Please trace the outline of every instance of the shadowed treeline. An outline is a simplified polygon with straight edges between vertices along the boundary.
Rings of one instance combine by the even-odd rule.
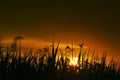
[[[11,45],[6,47],[2,45],[1,39],[0,42],[0,80],[120,80],[120,68],[118,64],[112,59],[109,64],[110,65],[106,65],[106,57],[107,57],[106,53],[103,53],[102,60],[101,58],[99,62],[98,59],[98,58],[93,55],[90,61],[89,60],[89,51],[86,58],[83,52],[82,53],[83,45],[84,44],[80,44],[80,49],[77,58],[77,65],[70,65],[70,59],[65,55],[63,55],[67,53],[62,51],[58,52],[59,44],[59,42],[56,48],[55,49],[54,42],[53,43],[51,47],[53,48],[47,47],[41,49],[37,49],[35,52],[33,49],[25,50],[27,51],[22,51],[21,46],[22,46],[21,41],[24,38],[21,36],[17,36]],[[68,46],[65,48],[69,50],[71,48]],[[59,53],[59,57],[58,55]]]

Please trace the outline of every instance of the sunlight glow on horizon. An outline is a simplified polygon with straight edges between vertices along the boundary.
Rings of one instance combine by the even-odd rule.
[[[43,40],[28,38],[26,38],[22,40],[22,48],[25,48],[23,47],[28,48],[40,48],[49,47],[53,44],[52,41],[47,42],[49,41],[43,41]],[[70,46],[71,50],[72,48],[72,43],[70,44],[71,43],[60,42],[59,49],[64,49],[67,47],[65,46]],[[96,52],[95,51],[96,55],[98,55],[100,58],[102,55],[104,50],[99,48],[95,48]],[[9,44],[13,43],[13,39],[6,39],[1,42],[5,43],[5,45],[11,45]],[[80,50],[80,47],[78,45],[74,44],[73,43],[73,48],[79,50]],[[108,54],[107,57],[109,61],[111,59],[113,55],[108,53],[110,52],[111,51],[107,52]],[[90,48],[89,47],[85,45],[84,48],[86,51]],[[55,44],[55,48],[57,46],[58,42],[53,43]],[[93,51],[93,48],[91,48],[91,51]],[[117,56],[113,56],[115,57],[118,59],[120,58],[117,58]],[[92,52],[91,52],[92,54],[94,53]],[[78,50],[77,53],[79,52]]]
[[[70,60],[69,65],[72,66],[78,66],[78,58],[76,57],[72,57],[74,58],[70,58]]]

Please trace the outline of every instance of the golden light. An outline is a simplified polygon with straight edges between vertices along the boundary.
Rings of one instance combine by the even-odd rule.
[[[72,66],[78,66],[78,58],[74,57],[72,58],[70,58],[70,60],[69,65]]]

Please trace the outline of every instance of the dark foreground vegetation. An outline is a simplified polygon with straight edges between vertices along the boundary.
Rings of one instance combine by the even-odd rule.
[[[54,48],[54,43],[53,43],[51,52],[49,49],[49,47],[41,49],[36,50],[34,53],[32,49],[22,52],[21,49],[21,41],[22,37],[19,36],[15,38],[13,43],[4,50],[2,45],[0,42],[0,80],[120,80],[120,68],[115,68],[118,66],[114,60],[113,59],[111,60],[109,65],[106,65],[106,55],[104,52],[102,57],[101,62],[97,62],[97,60],[95,57],[91,59],[91,62],[88,62],[88,58],[89,56],[86,58],[84,58],[82,51],[83,44],[80,45],[80,50],[78,54],[78,65],[74,66],[69,65],[69,59],[65,58],[64,57],[63,52],[60,52],[60,55],[58,60],[56,60],[56,57],[58,53],[59,43],[58,44],[56,48]],[[67,46],[66,49],[69,49],[69,46]],[[25,55],[22,55],[23,54]]]

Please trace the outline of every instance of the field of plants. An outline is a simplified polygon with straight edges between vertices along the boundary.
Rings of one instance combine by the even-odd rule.
[[[74,57],[74,54],[70,55],[72,56],[64,55],[65,54],[70,54],[69,51],[70,49],[72,52],[73,48],[72,50],[69,46],[66,46],[66,51],[63,51],[59,50],[59,46],[60,42],[55,48],[54,44],[54,40],[51,47],[46,47],[34,50],[32,48],[25,51],[22,50],[22,46],[21,42],[23,38],[22,36],[16,36],[10,46],[3,46],[2,41],[1,39],[0,42],[0,80],[120,80],[120,68],[118,63],[113,59],[111,59],[109,64],[107,65],[106,66],[106,61],[107,53],[103,53],[103,54],[102,58],[98,61],[98,58],[94,56],[93,55],[90,60],[89,57],[90,59],[89,53],[90,55],[89,50],[85,53],[87,54],[85,56],[82,50],[84,45],[85,44],[80,44],[79,47],[79,51],[78,56]]]

